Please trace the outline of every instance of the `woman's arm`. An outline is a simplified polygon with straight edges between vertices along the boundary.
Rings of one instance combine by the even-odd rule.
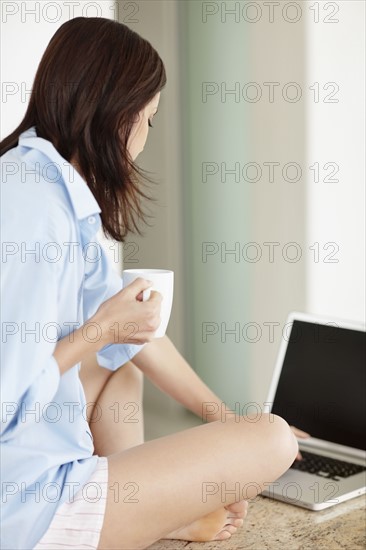
[[[58,365],[61,376],[62,375],[73,366],[80,362],[90,353],[96,353],[106,344],[102,338],[97,341],[92,341],[90,337],[86,340],[85,335],[89,332],[91,333],[96,328],[86,323],[83,326],[58,341],[54,351],[53,355]]]
[[[167,336],[151,342],[133,358],[133,362],[156,386],[179,402],[184,406],[208,422],[220,420],[224,422],[235,414],[206,386],[181,355]],[[296,437],[302,439],[310,437],[308,433],[291,426]],[[297,458],[301,460],[301,453],[299,452]]]
[[[224,420],[235,414],[206,386],[178,351],[168,337],[165,336],[152,341],[133,357],[133,362],[156,386],[193,412],[206,421]]]
[[[66,336],[57,343],[53,355],[62,374],[78,363],[86,356],[91,353],[96,353],[109,344],[128,343],[143,344],[151,341],[160,322],[161,294],[152,291],[149,301],[143,302],[137,299],[141,292],[150,287],[151,283],[143,279],[139,278],[119,292],[101,304],[94,316],[89,319],[83,326]]]

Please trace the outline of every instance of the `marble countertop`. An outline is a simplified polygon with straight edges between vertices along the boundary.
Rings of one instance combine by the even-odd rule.
[[[366,525],[365,496],[359,497],[319,512],[310,511],[288,504],[259,496],[250,503],[248,514],[243,527],[227,541],[202,543],[162,540],[149,547],[149,550],[221,550],[338,550],[342,549],[353,550],[366,550]]]

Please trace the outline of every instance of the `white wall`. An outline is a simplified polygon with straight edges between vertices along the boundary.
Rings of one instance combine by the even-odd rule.
[[[307,113],[307,166],[319,163],[320,171],[319,183],[314,181],[314,171],[308,170],[307,193],[307,234],[308,246],[319,243],[319,258],[315,258],[313,250],[307,265],[307,284],[308,290],[307,309],[312,312],[359,321],[365,321],[365,94],[365,2],[349,0],[329,4],[327,10],[320,3],[319,23],[314,22],[314,12],[307,11],[307,86],[319,81],[320,89],[319,102],[315,102],[314,91],[308,90]],[[333,175],[334,182],[324,181],[326,175],[330,176],[334,168],[339,171]],[[326,91],[322,88],[329,82],[335,82]],[[324,22],[326,16],[331,20],[339,19],[336,23]],[[340,90],[325,100],[326,95],[336,90]],[[335,243],[325,250],[326,243]],[[324,164],[334,162],[324,170]],[[335,13],[334,6],[339,6],[339,12]],[[337,100],[329,104],[328,100]],[[333,256],[325,258],[333,252]]]

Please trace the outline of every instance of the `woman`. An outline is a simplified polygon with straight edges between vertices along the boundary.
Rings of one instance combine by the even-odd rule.
[[[227,539],[243,524],[248,500],[281,475],[291,464],[297,453],[297,442],[287,423],[277,416],[264,415],[258,420],[233,415],[196,375],[167,338],[152,340],[159,321],[161,296],[153,291],[148,302],[141,302],[141,293],[152,284],[141,278],[122,290],[121,279],[113,272],[103,252],[92,254],[100,224],[108,235],[120,241],[145,217],[139,201],[145,195],[134,160],[143,149],[166,79],[163,62],[149,43],[124,25],[100,18],[76,18],[64,24],[54,35],[39,65],[27,113],[18,128],[2,142],[3,265],[2,450],[3,509],[2,548],[141,549],[162,538],[205,541]],[[210,423],[144,444],[141,410],[142,373],[188,408]],[[216,412],[205,419],[204,410],[208,402]],[[122,409],[125,403],[137,405],[133,411]],[[132,422],[125,421],[127,413],[134,414]],[[139,329],[131,334],[131,323]]]

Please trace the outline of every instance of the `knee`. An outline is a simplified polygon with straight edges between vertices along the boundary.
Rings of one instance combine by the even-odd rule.
[[[240,425],[250,425],[250,429],[255,440],[258,444],[261,454],[269,458],[276,472],[277,478],[289,468],[295,459],[298,452],[298,443],[288,423],[281,417],[277,415],[264,413],[257,417],[252,416],[241,417]]]
[[[117,373],[127,381],[140,387],[143,383],[143,372],[131,361],[126,362],[123,366],[115,372]]]
[[[284,472],[289,468],[297,456],[298,450],[298,442],[288,423],[280,416],[272,414],[264,415],[263,421],[266,423],[266,435],[268,438],[268,443],[270,447],[270,451],[272,455],[283,469]]]
[[[141,370],[131,361],[128,361],[123,367],[123,368],[130,376],[134,377],[139,380],[142,380],[143,376],[143,374]]]

